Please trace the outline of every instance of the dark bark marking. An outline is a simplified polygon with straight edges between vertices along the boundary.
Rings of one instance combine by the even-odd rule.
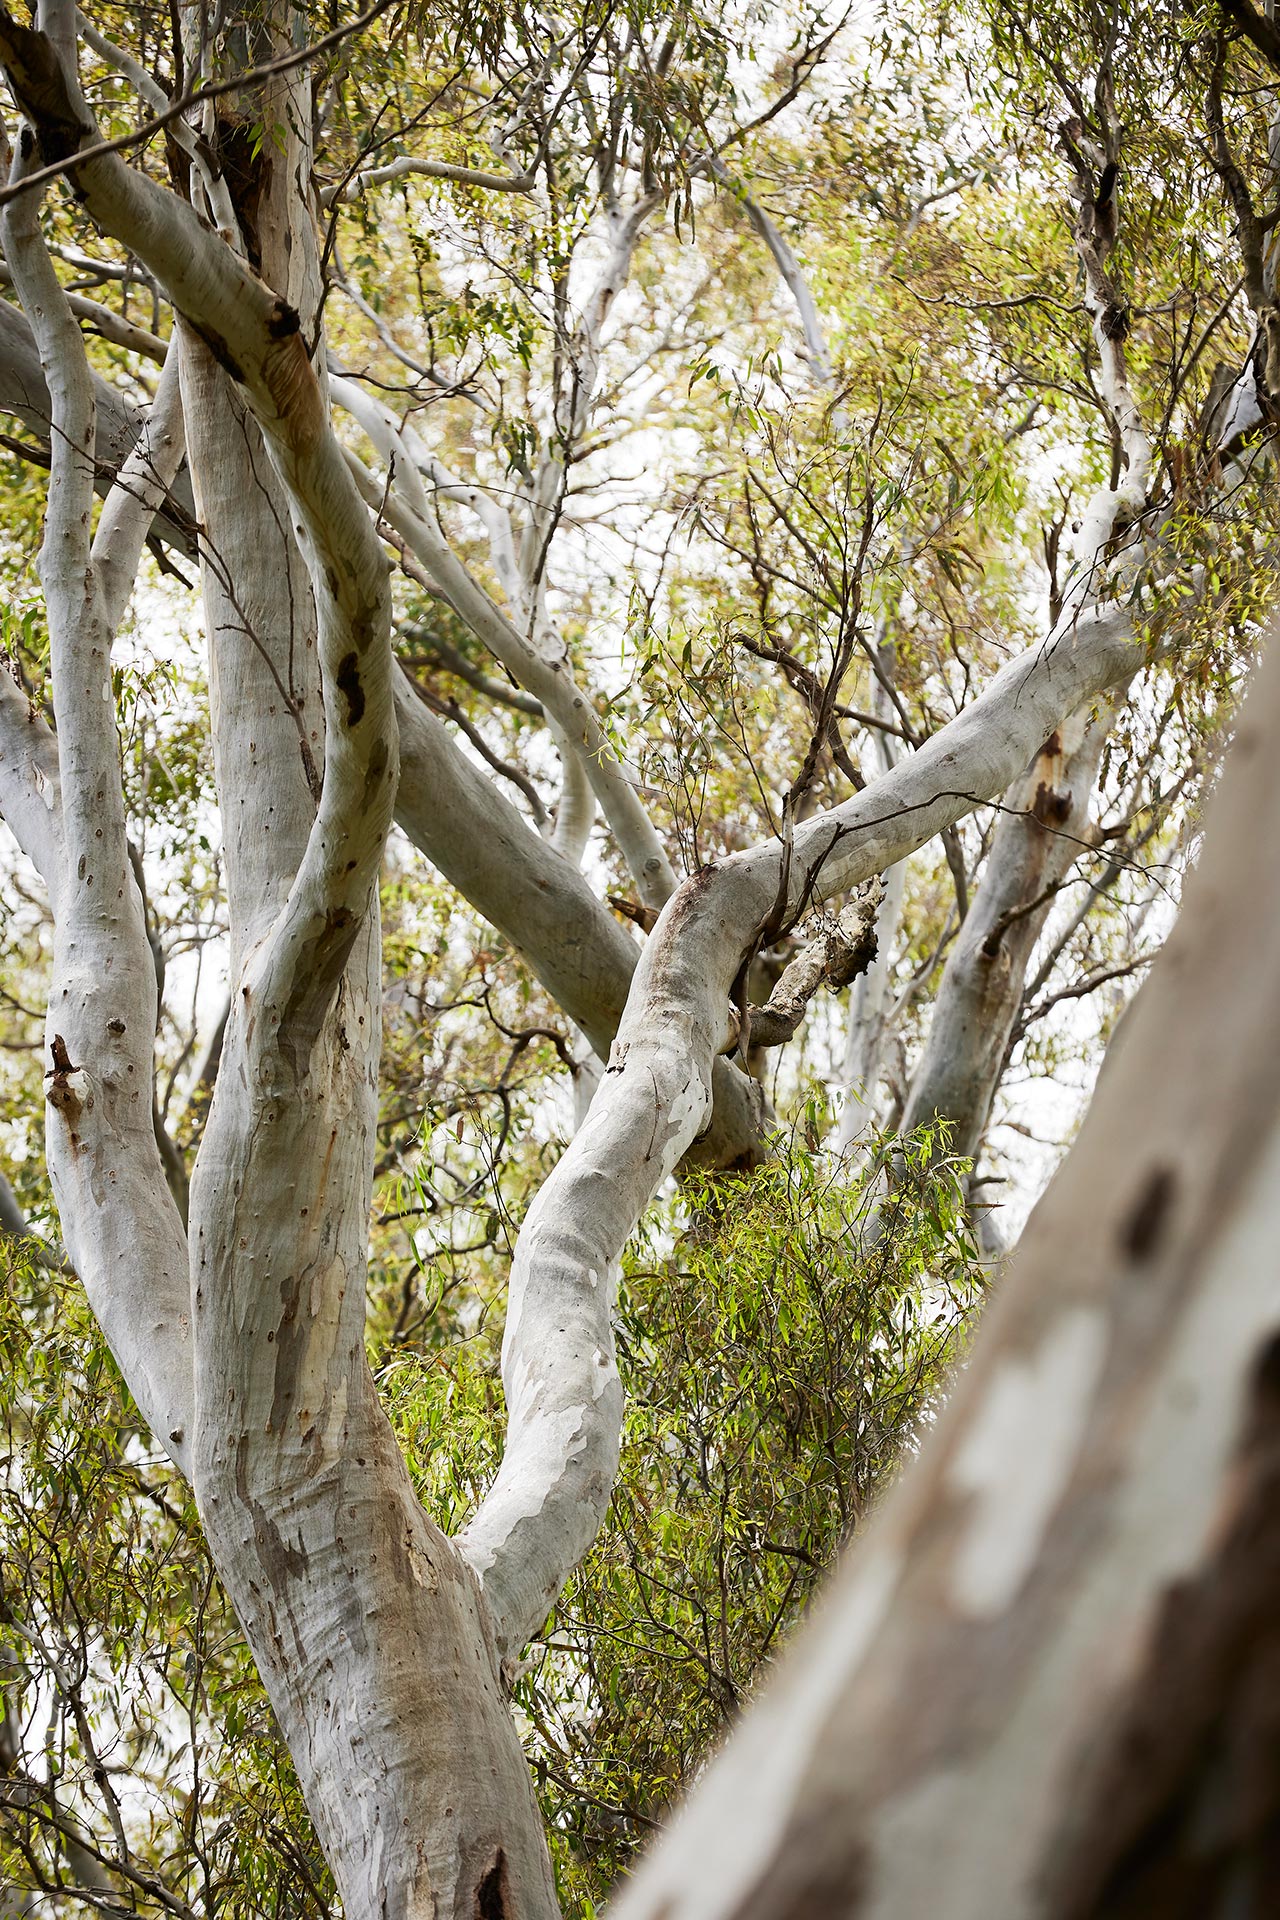
[[[861,1905],[867,1886],[865,1848],[848,1830],[848,1811],[819,1800],[791,1816],[770,1862],[734,1912],[730,1920],[846,1920],[853,1920]]]
[[[270,1420],[273,1431],[284,1433],[300,1370],[307,1346],[307,1330],[299,1324],[298,1313],[303,1287],[310,1282],[314,1269],[309,1267],[304,1274],[284,1279],[280,1286],[280,1318],[275,1329],[269,1330],[267,1338],[277,1345],[273,1378],[273,1394]]]
[[[192,323],[216,360],[236,383],[242,386],[247,384],[246,375],[221,334],[211,326],[193,321]]]
[[[74,1126],[81,1114],[81,1102],[77,1092],[70,1084],[70,1076],[80,1070],[70,1061],[66,1042],[60,1034],[55,1034],[51,1046],[53,1065],[46,1073],[46,1099],[63,1117],[68,1127],[70,1143],[73,1149],[78,1149],[80,1142]]]
[[[1218,1515],[1202,1566],[1163,1593],[1146,1651],[1113,1715],[1094,1732],[1070,1774],[1078,1789],[1065,1808],[1043,1879],[1045,1920],[1217,1920],[1218,1915],[1260,1920],[1275,1913],[1280,1876],[1280,1331],[1262,1342],[1244,1389],[1241,1431],[1234,1459],[1222,1479]]]
[[[371,750],[365,778],[362,807],[363,812],[367,814],[372,806],[377,790],[387,773],[390,760],[389,743],[384,739],[379,739]]]
[[[1144,1261],[1154,1253],[1163,1238],[1177,1183],[1173,1170],[1168,1167],[1156,1167],[1147,1177],[1120,1232],[1120,1244],[1127,1255],[1134,1261]]]
[[[91,128],[80,120],[70,100],[59,57],[47,34],[17,22],[7,7],[0,6],[0,56],[19,106],[37,128],[41,154],[47,163],[55,164],[71,157]],[[30,156],[32,135],[27,127],[21,135],[23,156]]]
[[[255,273],[262,274],[262,256],[259,229],[259,211],[266,175],[264,159],[268,143],[255,140],[251,121],[232,113],[223,102],[214,107],[215,122],[211,140],[204,152],[224,181],[244,239],[247,258]]]
[[[298,311],[283,300],[278,300],[268,316],[267,329],[271,338],[277,341],[282,340],[299,331],[301,323]]]
[[[1033,804],[1032,811],[1036,819],[1044,826],[1062,826],[1070,816],[1072,797],[1070,792],[1062,793],[1056,790],[1046,781],[1038,784]]]
[[[507,1863],[504,1850],[498,1846],[492,1863],[477,1885],[475,1897],[475,1920],[506,1920],[509,1912]]]
[[[251,1436],[243,1434],[237,1440],[235,1462],[235,1485],[238,1498],[252,1517],[259,1561],[275,1592],[282,1596],[291,1582],[307,1573],[308,1560],[304,1549],[286,1543],[275,1520],[263,1504],[249,1493],[246,1466]]]
[[[1260,1408],[1270,1407],[1273,1418],[1280,1422],[1280,1329],[1269,1338],[1255,1362],[1254,1379],[1254,1398]]]
[[[309,954],[300,957],[295,983],[281,1015],[278,1033],[278,1049],[296,1080],[305,1072],[321,1025],[327,1013],[359,931],[360,919],[351,909],[340,907],[328,912],[322,930],[309,944]]]
[[[354,650],[344,655],[339,664],[336,679],[337,688],[345,697],[347,704],[347,725],[354,728],[364,715],[366,704],[365,695],[358,668],[358,656]]]

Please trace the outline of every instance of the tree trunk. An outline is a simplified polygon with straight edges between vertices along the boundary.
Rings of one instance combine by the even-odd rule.
[[[1273,646],[1248,705],[1177,928],[1126,1024],[1074,1149],[1035,1213],[942,1422],[838,1577],[789,1662],[616,1909],[618,1920],[792,1920],[815,1913],[901,1920],[946,1913],[948,1920],[1129,1920],[1271,1913],[1280,1864],[1280,1297],[1274,1251],[1280,1217],[1280,889],[1256,858],[1280,831],[1280,801],[1270,743],[1280,722],[1280,650]]]
[[[927,1043],[913,1079],[902,1122],[904,1133],[940,1117],[950,1123],[949,1150],[968,1159],[976,1159],[1022,1003],[1027,968],[1058,886],[1088,843],[1090,805],[1101,752],[1116,706],[1110,700],[1069,717],[1036,754],[1024,778],[1008,792],[978,890],[948,962],[933,1010]]]

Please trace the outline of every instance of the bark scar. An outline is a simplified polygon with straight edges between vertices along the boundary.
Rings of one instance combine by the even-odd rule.
[[[71,1083],[71,1077],[81,1070],[70,1061],[69,1053],[63,1036],[55,1033],[51,1045],[53,1065],[46,1073],[46,1098],[49,1104],[62,1114],[72,1131],[72,1145],[76,1144],[74,1124],[81,1114],[82,1102],[79,1092]]]
[[[507,1920],[508,1910],[508,1881],[506,1856],[502,1847],[497,1847],[492,1863],[477,1885],[475,1900],[475,1920]]]

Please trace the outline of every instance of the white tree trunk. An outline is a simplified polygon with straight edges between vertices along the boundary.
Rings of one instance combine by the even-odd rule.
[[[78,336],[39,240],[30,197],[8,208],[5,246],[45,349],[56,431],[45,574],[57,691],[64,870],[56,887],[54,1018],[61,1022],[50,1095],[50,1151],[67,1238],[148,1419],[169,1427],[191,1473],[211,1548],[263,1674],[349,1915],[552,1914],[555,1896],[531,1782],[504,1698],[483,1601],[472,1573],[423,1513],[369,1377],[362,1344],[381,996],[376,880],[397,784],[387,565],[330,430],[293,310],[285,308],[179,203],[112,160],[83,168],[86,201],[168,284],[179,310],[248,394],[309,557],[325,718],[323,778],[317,799],[299,775],[299,746],[275,761],[251,749],[252,697],[223,678],[217,722],[242,754],[218,753],[224,814],[257,818],[229,861],[238,954],[221,1070],[192,1185],[190,1279],[180,1225],[159,1201],[149,1117],[155,981],[127,858],[109,660],[112,569],[124,560],[114,532],[86,567],[94,391]],[[215,468],[218,390],[206,358],[189,360],[198,445]],[[89,120],[43,43],[33,85],[46,114]],[[297,633],[263,619],[258,685],[276,677]],[[166,1272],[185,1309],[194,1282],[191,1345],[158,1319]],[[245,531],[233,492],[211,472],[208,490],[232,542]],[[311,819],[267,835],[279,786]],[[217,592],[210,594],[215,655],[229,641]],[[139,1281],[133,1297],[118,1269],[125,1236]],[[139,543],[155,505],[133,509]],[[172,1258],[155,1245],[155,1222],[170,1235]],[[187,1435],[169,1408],[192,1408]]]
[[[298,305],[312,279],[277,259],[285,299],[182,202],[108,154],[75,163],[82,206],[156,275],[195,337],[184,370],[207,541],[205,563],[235,954],[221,1070],[191,1189],[190,1247],[168,1199],[149,1126],[155,982],[128,860],[110,682],[111,623],[158,495],[120,489],[90,550],[95,393],[80,340],[39,240],[30,199],[10,205],[5,247],[46,359],[55,433],[45,558],[60,762],[49,824],[50,741],[13,689],[0,698],[0,796],[49,874],[56,924],[50,1150],[67,1237],[142,1410],[189,1466],[210,1544],[270,1691],[350,1920],[544,1920],[556,1903],[532,1787],[501,1687],[501,1665],[516,1653],[595,1534],[613,1486],[622,1408],[610,1324],[617,1265],[627,1234],[707,1118],[718,1059],[738,1031],[733,984],[760,935],[884,869],[1013,780],[1066,715],[1128,678],[1146,656],[1121,609],[1085,611],[998,675],[986,693],[919,752],[845,805],[798,826],[792,847],[769,844],[700,872],[671,899],[638,963],[609,1063],[585,1124],[531,1211],[517,1248],[503,1361],[511,1428],[499,1478],[457,1545],[424,1515],[373,1388],[362,1345],[381,1004],[377,880],[397,790],[398,736],[387,561],[330,423]],[[416,520],[450,593],[510,657],[589,758],[592,785],[649,896],[665,893],[671,874],[624,769],[596,751],[600,726],[567,678],[535,653],[453,557],[437,528]],[[0,49],[24,109],[64,158],[95,133],[68,66],[72,9],[49,0],[50,42],[0,11]],[[260,259],[305,240],[305,153],[288,161],[281,223],[238,236]],[[1053,1354],[1040,1400],[1060,1413],[1095,1349],[1071,1322],[1065,1389]],[[990,1533],[989,1447],[964,1456],[963,1494]],[[261,436],[289,521],[273,520],[247,414]],[[960,1599],[990,1601],[991,1569],[980,1555]],[[253,633],[235,630],[241,573],[252,589]],[[236,578],[216,579],[218,540],[235,550]],[[292,548],[307,561],[309,603]]]
[[[1109,700],[1071,715],[1038,752],[1024,778],[1008,791],[977,894],[950,956],[934,1007],[925,1049],[915,1073],[901,1124],[904,1133],[940,1117],[950,1122],[949,1150],[970,1160],[977,1156],[1023,999],[1027,967],[1052,904],[1052,892],[1088,845],[1090,804],[1102,749],[1115,709]]]
[[[1280,828],[1271,744],[1280,721],[1280,651],[1273,645],[1245,714],[1176,930],[1126,1023],[1075,1147],[1035,1213],[942,1422],[843,1569],[788,1663],[615,1910],[619,1920],[788,1920],[812,1913],[885,1920],[1096,1920],[1270,1911],[1275,1889],[1275,1675],[1279,1649],[1280,1288],[1273,1249],[1280,1226],[1280,889],[1256,860]]]

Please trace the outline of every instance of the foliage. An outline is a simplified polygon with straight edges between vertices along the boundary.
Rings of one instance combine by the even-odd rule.
[[[156,1456],[72,1274],[0,1236],[0,1887],[45,1889],[91,1910],[316,1920],[328,1911],[326,1875],[252,1662],[209,1562],[193,1501],[181,1477]]]
[[[801,1614],[825,1566],[860,1524],[933,1408],[981,1297],[981,1268],[963,1216],[963,1168],[929,1136],[869,1145],[851,1166],[808,1144],[826,1117],[812,1100],[801,1125],[777,1142],[778,1158],[753,1174],[694,1178],[653,1215],[626,1254],[616,1337],[628,1404],[621,1470],[607,1525],[524,1662],[514,1694],[547,1813],[567,1913],[589,1915],[693,1775]],[[459,1524],[494,1470],[500,1446],[495,1316],[471,1340],[436,1351],[429,1363],[402,1353],[379,1376],[428,1505],[448,1527]]]
[[[1069,1129],[1126,993],[1169,922],[1223,728],[1271,594],[1277,482],[1257,445],[1229,487],[1207,435],[1224,383],[1251,348],[1237,221],[1208,137],[1215,85],[1236,159],[1269,221],[1271,86],[1210,8],[921,0],[842,21],[735,0],[487,4],[395,7],[317,73],[327,340],[458,480],[430,497],[453,548],[501,602],[495,546],[474,498],[503,509],[550,475],[546,634],[587,688],[673,855],[688,870],[775,834],[829,687],[834,715],[802,804],[827,805],[947,723],[1010,653],[1046,632],[1073,568],[1072,530],[1121,459],[1080,289],[1063,118],[1094,115],[1106,74],[1125,130],[1116,256],[1132,385],[1154,446],[1145,564],[1098,577],[1177,658],[1142,675],[1106,746],[1090,832],[1036,949],[982,1163],[1028,1190]],[[566,1590],[515,1688],[569,1912],[590,1915],[733,1715],[934,1407],[980,1291],[960,1168],[935,1134],[890,1146],[839,1163],[814,1086],[837,1082],[848,1002],[831,999],[766,1074],[785,1128],[771,1165],[668,1192],[627,1253],[617,1326],[629,1425],[609,1526]],[[319,1917],[330,1896],[292,1773],[177,1477],[154,1453],[58,1253],[0,1239],[0,1563],[3,1567],[0,1870],[20,1886],[81,1884],[88,1905],[105,1856],[126,1910]],[[508,946],[398,841],[381,890],[386,1005],[367,1337],[382,1390],[430,1511],[456,1527],[490,1481],[502,1439],[498,1349],[510,1249],[532,1194],[559,1152],[584,1066],[580,1036]],[[150,570],[113,662],[125,795],[161,978],[157,1106],[181,1180],[198,1144],[215,1064],[203,1059],[225,997],[226,924],[206,677],[188,585]],[[514,699],[481,640],[395,547],[397,651],[427,700],[543,834],[553,828],[562,766],[538,703]],[[39,1230],[56,1232],[39,1149],[50,916],[28,869],[5,846],[0,944],[0,1163]],[[890,1030],[869,1104],[889,1130],[901,1114],[939,978],[991,844],[983,813],[913,859],[887,965]],[[49,718],[48,643],[33,579],[43,475],[6,437],[0,459],[4,662]],[[120,317],[165,331],[161,296],[66,195],[49,202],[62,271]],[[93,20],[175,88],[188,79],[167,7],[102,4]],[[645,188],[655,203],[592,351],[583,326],[618,205]],[[753,220],[754,208],[788,247],[821,316],[828,378]],[[91,95],[108,133],[135,126],[140,103],[110,62],[85,56]],[[141,403],[155,368],[87,325],[97,370]],[[633,880],[599,825],[583,860],[591,886],[627,910]],[[793,949],[782,943],[757,959],[749,994],[762,1001]],[[535,189],[509,194],[440,169],[536,175]],[[364,172],[426,157],[435,173],[403,172],[342,199]],[[253,162],[279,149],[281,128],[248,121]],[[575,425],[575,394],[598,345],[594,403]],[[217,30],[210,70],[233,68],[246,48]],[[1031,1135],[1036,1092],[1051,1106],[1043,1161]],[[163,178],[173,157],[157,142],[135,158]]]
[[[877,1243],[863,1252],[858,1240],[890,1159],[888,1143],[869,1153],[859,1177],[794,1134],[756,1175],[698,1179],[670,1200],[628,1252],[617,1337],[630,1402],[622,1470],[607,1529],[567,1590],[515,1686],[516,1705],[547,1811],[567,1913],[588,1915],[714,1742],[801,1613],[822,1570],[857,1526],[933,1407],[981,1293],[976,1256],[963,1223],[961,1171],[923,1139],[908,1143]],[[312,1920],[328,1911],[328,1886],[284,1747],[205,1550],[182,1479],[154,1456],[73,1278],[5,1241],[0,1323],[0,1548],[4,1740],[0,1811],[0,1874],[19,1886],[114,1888],[130,1912],[217,1911],[229,1919]],[[382,1358],[380,1381],[425,1499],[443,1525],[456,1525],[488,1480],[502,1442],[495,1314],[459,1338],[481,1302],[460,1288]],[[126,1884],[118,1872],[117,1832],[128,1838]]]

